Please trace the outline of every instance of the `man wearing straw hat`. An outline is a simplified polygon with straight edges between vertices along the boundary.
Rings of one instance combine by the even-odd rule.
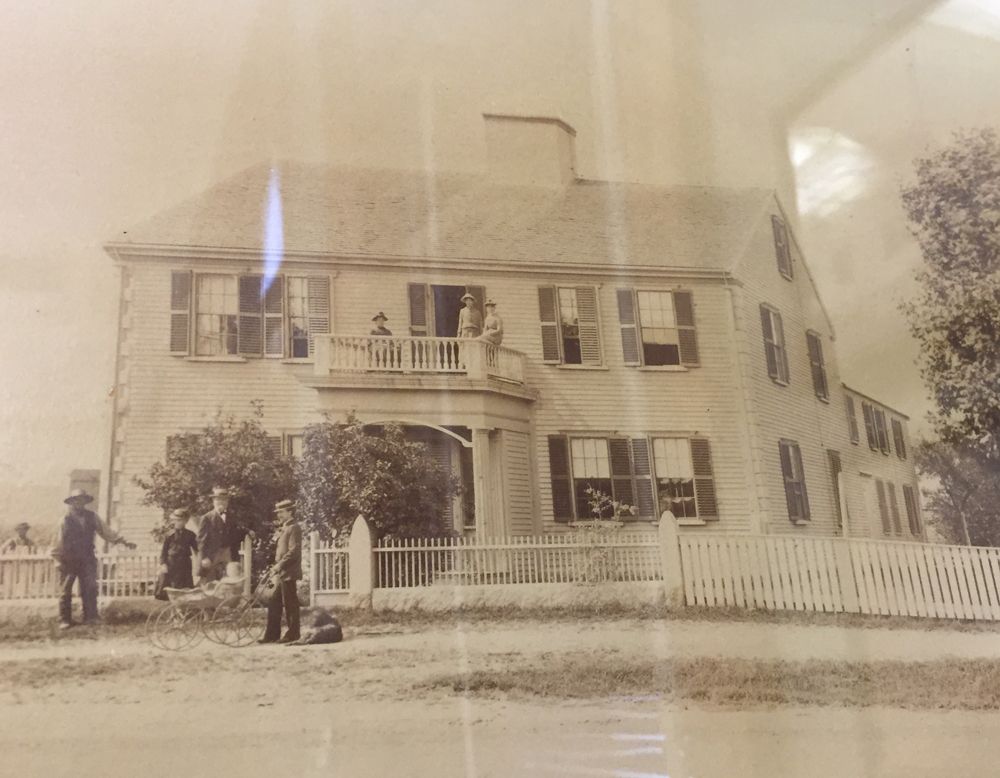
[[[108,543],[125,545],[128,549],[134,549],[136,544],[127,542],[117,533],[111,529],[94,513],[84,507],[93,501],[93,497],[81,489],[75,489],[63,502],[70,507],[61,523],[59,535],[52,554],[57,564],[60,576],[60,596],[59,605],[60,627],[64,629],[72,626],[72,593],[74,581],[79,580],[79,591],[82,602],[84,623],[91,624],[98,622],[97,602],[97,562],[95,548],[95,536],[99,535]]]
[[[275,563],[271,573],[279,581],[279,587],[268,604],[267,627],[260,643],[291,643],[300,639],[300,610],[296,582],[302,578],[302,531],[293,515],[294,503],[290,500],[282,500],[275,505],[276,520],[279,526],[275,555]],[[279,638],[283,610],[287,623],[287,632]]]

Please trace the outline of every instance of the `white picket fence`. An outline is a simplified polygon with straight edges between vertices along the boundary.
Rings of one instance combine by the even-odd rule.
[[[402,588],[444,584],[514,584],[636,582],[660,580],[662,576],[658,539],[654,533],[617,534],[598,542],[589,536],[567,533],[557,535],[496,538],[490,539],[476,538],[405,539],[383,540],[374,548],[376,584],[377,588]]]
[[[98,565],[98,596],[113,598],[151,596],[159,568],[159,561],[157,553],[106,553],[97,555]],[[0,556],[0,600],[23,600],[55,597],[58,593],[59,575],[53,559],[47,554]]]
[[[345,593],[350,590],[350,554],[348,549],[341,545],[327,543],[320,540],[317,533],[313,533],[311,537],[310,550],[309,576],[311,592],[315,594],[334,594]]]
[[[881,615],[988,620],[1000,620],[1000,548],[949,546],[907,542],[852,539],[735,535],[681,535],[680,545],[685,601],[690,605],[833,612],[850,612]]]

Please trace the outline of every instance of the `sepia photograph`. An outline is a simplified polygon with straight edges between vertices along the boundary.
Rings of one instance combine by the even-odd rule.
[[[3,303],[0,486],[0,773],[13,776],[171,777],[356,776],[655,778],[997,776],[1000,759],[1000,140],[1000,0],[221,0],[212,3],[0,0],[0,299]]]

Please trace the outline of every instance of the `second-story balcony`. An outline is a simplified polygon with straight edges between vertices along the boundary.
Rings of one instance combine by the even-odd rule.
[[[524,355],[520,352],[480,340],[443,337],[383,336],[353,336],[331,335],[317,337],[315,344],[315,373],[320,376],[333,377],[343,374],[363,374],[393,376],[458,376],[477,382],[496,382],[524,387],[525,381]]]

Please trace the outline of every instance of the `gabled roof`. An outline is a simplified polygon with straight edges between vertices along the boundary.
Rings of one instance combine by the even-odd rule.
[[[562,188],[503,185],[485,175],[351,168],[284,162],[274,167],[280,182],[284,251],[335,255],[495,260],[510,263],[561,263],[729,270],[740,256],[771,192],[767,190],[648,185],[578,180]],[[262,250],[264,243],[264,226],[271,166],[261,165],[243,171],[194,198],[153,217],[108,245],[122,251],[143,246]]]

